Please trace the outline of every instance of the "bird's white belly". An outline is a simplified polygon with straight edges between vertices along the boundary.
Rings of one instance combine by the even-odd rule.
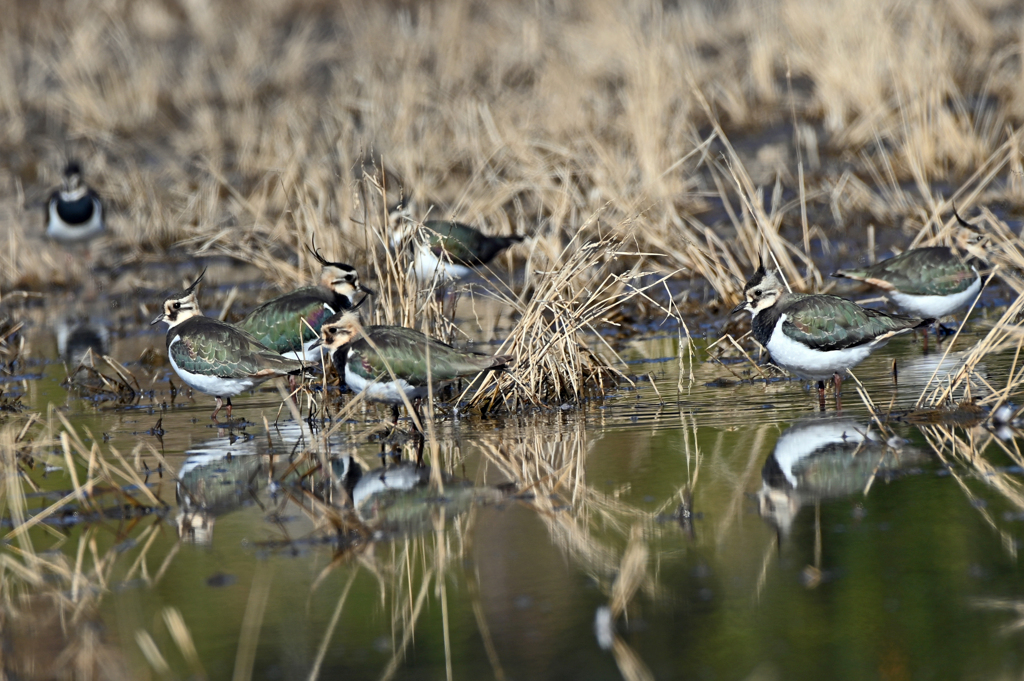
[[[768,342],[767,348],[774,362],[782,368],[802,378],[816,380],[823,380],[829,378],[836,372],[842,373],[858,364],[870,355],[873,350],[883,345],[884,341],[869,343],[850,348],[834,350],[814,350],[788,337],[781,328],[788,317],[782,315]]]
[[[87,240],[101,233],[104,228],[101,205],[95,204],[93,214],[87,222],[76,225],[71,225],[63,221],[58,214],[56,202],[51,201],[48,210],[49,218],[46,230],[47,236],[60,242],[71,242]]]
[[[980,292],[982,285],[982,280],[979,274],[974,283],[967,289],[959,293],[945,296],[937,295],[914,295],[891,291],[889,295],[899,308],[910,314],[926,318],[940,318],[953,313],[972,302]]]
[[[168,346],[168,357],[173,369],[182,380],[191,388],[210,395],[222,397],[230,397],[251,389],[261,381],[251,378],[225,378],[194,373],[181,368],[175,363],[171,349],[175,343],[180,341],[180,336],[176,336]]]
[[[319,339],[313,339],[303,343],[303,352],[292,351],[288,351],[280,354],[285,358],[303,361],[316,364],[321,362],[322,346],[314,348],[310,347]]]
[[[410,400],[427,395],[427,386],[413,386],[403,379],[399,378],[395,381],[374,381],[368,380],[351,371],[346,364],[345,371],[345,381],[349,388],[358,393],[365,391],[365,399],[392,404],[403,404],[401,395],[404,394]]]
[[[443,279],[460,279],[469,275],[472,271],[468,267],[438,258],[427,246],[417,247],[414,268],[415,277],[422,281],[428,281],[436,275]]]

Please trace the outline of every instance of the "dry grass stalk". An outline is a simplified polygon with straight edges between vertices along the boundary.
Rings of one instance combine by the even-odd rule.
[[[612,592],[610,600],[610,607],[613,618],[617,617],[625,612],[626,608],[638,589],[647,578],[647,564],[649,556],[649,550],[643,535],[643,527],[638,524],[631,527],[629,541],[623,554],[616,579],[612,587]]]
[[[259,633],[262,626],[265,610],[269,597],[271,583],[273,576],[273,569],[271,565],[265,564],[255,574],[246,607],[243,617],[232,677],[233,681],[247,681],[251,680],[257,647],[260,638]]]
[[[1024,310],[1024,294],[1021,294],[1006,310],[989,332],[973,346],[955,374],[946,378],[944,386],[942,381],[932,387],[938,371],[938,367],[918,397],[917,405],[927,404],[933,407],[946,405],[956,390],[965,389],[972,380],[988,383],[977,370],[980,363],[990,354],[1004,351],[1011,348],[1019,348],[1024,339],[1024,334],[1016,322]],[[1005,401],[1009,394],[1024,384],[1024,367],[1017,374],[1011,374],[1005,390],[997,390],[991,386],[992,393],[981,400],[980,404]],[[954,344],[950,341],[944,355],[948,354]]]

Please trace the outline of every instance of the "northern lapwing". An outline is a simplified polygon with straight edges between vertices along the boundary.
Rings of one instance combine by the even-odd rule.
[[[351,308],[354,295],[358,292],[373,294],[372,290],[360,283],[356,269],[350,265],[338,262],[329,262],[315,248],[315,242],[310,251],[321,265],[321,269],[317,284],[298,289],[262,304],[235,326],[249,333],[262,344],[288,358],[319,363],[320,350],[309,347],[318,339],[321,326],[325,320],[341,310]]]
[[[102,203],[98,195],[82,181],[81,165],[76,161],[70,161],[64,170],[61,188],[51,193],[46,208],[46,235],[50,238],[62,243],[69,244],[85,242],[99,235],[105,228]]]
[[[473,268],[485,265],[502,251],[514,244],[522,241],[523,237],[518,235],[504,236],[487,236],[474,227],[458,222],[443,220],[428,220],[418,224],[412,219],[406,204],[401,204],[390,213],[393,231],[391,241],[396,248],[406,244],[412,249],[414,264],[413,271],[419,280],[428,281],[436,276],[443,280],[455,280],[464,278],[470,274]]]
[[[230,420],[232,407],[231,397],[248,390],[272,378],[299,375],[312,367],[297,360],[285,358],[260,343],[248,333],[230,324],[202,315],[195,291],[202,278],[203,274],[184,291],[164,300],[163,312],[152,321],[151,326],[163,321],[167,323],[166,346],[170,363],[177,374],[191,388],[216,397],[216,407],[210,417],[215,421],[225,399]]]
[[[413,329],[395,326],[362,326],[357,311],[349,310],[339,312],[324,323],[321,329],[321,344],[329,351],[338,374],[353,391],[364,392],[366,399],[391,405],[395,424],[398,418],[398,406],[404,403],[403,396],[412,402],[427,396],[431,383],[435,392],[443,384],[459,378],[473,376],[485,371],[502,369],[515,358],[508,355],[494,356],[462,351]]]
[[[753,334],[760,344],[765,347],[776,365],[802,378],[818,381],[819,405],[824,410],[824,381],[832,377],[835,384],[837,408],[840,404],[840,385],[844,374],[893,337],[929,324],[935,320],[889,314],[862,307],[852,302],[832,295],[791,293],[786,291],[775,271],[768,271],[762,263],[744,287],[744,300],[731,314],[746,310],[752,313],[751,325]]]
[[[939,319],[955,312],[972,303],[981,291],[983,280],[970,256],[982,253],[980,245],[983,238],[975,226],[965,221],[954,209],[954,213],[960,225],[956,238],[957,247],[927,247],[910,249],[899,255],[864,268],[839,270],[831,276],[852,279],[868,283],[886,291],[894,303],[905,313],[916,316]]]

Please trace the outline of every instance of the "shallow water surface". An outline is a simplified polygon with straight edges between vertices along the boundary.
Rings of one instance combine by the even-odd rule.
[[[143,395],[126,405],[69,396],[53,332],[41,324],[29,330],[40,359],[4,385],[37,412],[56,404],[88,447],[112,459],[115,448],[168,507],[111,516],[50,519],[48,525],[69,535],[64,541],[39,526],[30,531],[38,551],[50,546],[73,564],[95,556],[111,562],[95,588],[106,590],[99,613],[105,636],[136,670],[156,668],[139,635],[148,636],[174,677],[224,678],[250,668],[253,678],[629,678],[762,679],[993,678],[1022,672],[1018,612],[1024,598],[1018,554],[1024,511],[1017,433],[997,439],[978,415],[955,425],[912,410],[925,382],[957,365],[980,331],[961,338],[940,367],[943,349],[925,355],[916,339],[900,338],[855,371],[873,400],[891,419],[880,429],[848,380],[842,413],[817,414],[814,386],[779,378],[762,379],[744,362],[680,361],[676,333],[654,334],[618,347],[636,383],[579,407],[557,406],[515,416],[438,418],[435,424],[442,487],[430,486],[430,471],[410,465],[412,443],[386,443],[387,457],[374,433],[387,414],[372,408],[335,427],[314,432],[290,419],[273,389],[234,400],[244,425],[218,429],[208,420],[213,399],[171,394],[167,368],[134,362],[150,345],[162,353],[162,333],[114,333],[104,349],[139,377]],[[41,488],[63,495],[73,487],[63,453],[56,451],[30,475]],[[981,373],[998,386],[1014,357],[1012,352],[992,357]],[[177,610],[197,653],[193,660],[172,626]],[[31,497],[36,510],[53,502],[54,495]],[[901,370],[897,389],[889,377],[894,356]],[[971,385],[976,398],[991,389],[980,380]],[[313,468],[322,460],[331,468],[330,480]]]

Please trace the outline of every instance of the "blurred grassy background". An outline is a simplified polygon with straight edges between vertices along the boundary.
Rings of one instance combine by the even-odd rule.
[[[741,197],[764,187],[772,193],[771,212],[753,218],[783,235],[810,281],[821,281],[810,261],[816,247],[872,224],[917,231],[949,206],[941,202],[980,168],[998,166],[1001,172],[973,183],[974,197],[1019,209],[1023,196],[1019,140],[1013,135],[1024,114],[1024,78],[1021,69],[1024,8],[1009,0],[874,1],[661,2],[648,0],[383,2],[106,0],[86,3],[9,3],[0,37],[0,288],[36,288],[79,281],[86,269],[67,265],[59,246],[44,246],[42,206],[68,157],[82,158],[88,179],[112,205],[111,233],[98,250],[106,266],[220,252],[257,263],[273,283],[287,285],[315,267],[296,249],[313,234],[328,255],[360,265],[373,247],[356,183],[365,169],[386,167],[388,191],[411,193],[430,214],[473,222],[488,232],[530,234],[552,258],[589,217],[594,234],[616,232],[662,254],[654,266],[703,276],[727,298],[761,246]],[[724,154],[722,134],[734,141],[735,154]],[[794,200],[802,196],[806,220]]]

